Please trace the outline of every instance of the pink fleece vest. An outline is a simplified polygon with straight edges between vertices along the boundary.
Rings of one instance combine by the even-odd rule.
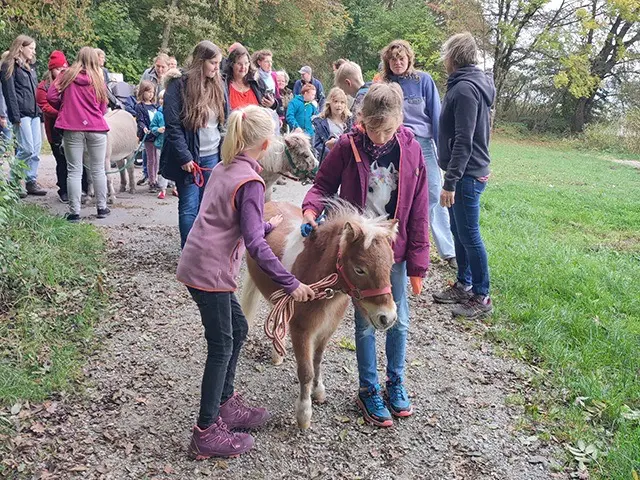
[[[237,281],[245,248],[241,233],[239,213],[235,206],[235,196],[240,187],[250,181],[264,182],[258,173],[261,169],[258,163],[249,157],[241,154],[236,157],[231,164],[225,166],[221,163],[214,168],[207,184],[199,212],[183,249],[177,269],[177,277],[180,282],[203,291],[218,292],[228,292],[237,290]]]

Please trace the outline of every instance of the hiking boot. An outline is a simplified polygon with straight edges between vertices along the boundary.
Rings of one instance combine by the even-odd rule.
[[[373,425],[381,427],[389,427],[393,426],[393,421],[390,412],[386,407],[382,397],[380,394],[380,386],[376,384],[373,386],[360,388],[356,400],[356,404],[361,411],[365,421]]]
[[[145,176],[143,178],[137,181],[136,185],[139,186],[145,185],[147,182],[148,178],[149,177]]]
[[[471,289],[471,287],[466,287],[458,281],[443,291],[433,294],[433,298],[436,303],[446,304],[465,303],[473,296]]]
[[[97,218],[99,219],[103,219],[107,217],[111,212],[109,208],[103,208],[105,209],[98,208],[97,211]]]
[[[245,453],[251,449],[254,444],[254,440],[251,435],[244,433],[238,433],[230,432],[226,425],[219,416],[217,421],[204,430],[200,429],[198,426],[194,426],[191,440],[189,450],[192,456],[197,460],[202,460],[212,457],[233,457]]]
[[[31,181],[33,182],[27,182],[26,184],[26,188],[27,194],[37,196],[44,196],[48,193],[35,181]]]
[[[477,295],[473,295],[466,303],[456,306],[452,311],[453,316],[458,316],[470,319],[480,318],[491,314],[493,310],[492,302],[489,296]]]
[[[59,193],[58,195],[61,203],[67,204],[69,202],[68,195],[67,193]]]
[[[250,407],[245,405],[244,401],[240,395],[236,393],[223,404],[220,407],[220,417],[230,430],[238,429],[247,430],[259,428],[270,418],[270,414],[266,408],[258,407]]]
[[[448,266],[454,270],[456,270],[457,272],[458,267],[457,260],[455,256],[451,257],[449,257],[445,259],[444,259]]]
[[[73,223],[78,223],[80,220],[80,215],[78,214],[74,214],[68,213],[65,215],[65,219],[70,222]]]
[[[413,414],[413,408],[410,401],[401,379],[398,379],[386,382],[386,394],[392,415],[396,417],[407,417]]]

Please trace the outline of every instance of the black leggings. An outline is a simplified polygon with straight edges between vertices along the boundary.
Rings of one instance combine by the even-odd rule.
[[[200,311],[207,342],[208,350],[201,390],[201,398],[198,425],[201,429],[205,429],[218,419],[220,404],[229,399],[234,393],[234,378],[239,354],[248,332],[248,325],[234,292],[207,292],[188,287],[190,292]]]

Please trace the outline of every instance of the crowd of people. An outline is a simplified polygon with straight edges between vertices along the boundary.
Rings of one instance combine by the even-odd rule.
[[[305,221],[314,229],[325,207],[325,200],[336,195],[359,208],[398,221],[398,235],[393,245],[395,262],[390,281],[399,319],[386,333],[387,378],[384,393],[377,374],[375,332],[356,307],[355,333],[359,380],[356,402],[367,422],[385,428],[414,412],[404,385],[409,314],[408,289],[420,295],[429,263],[429,229],[441,258],[457,272],[457,282],[432,296],[436,302],[454,304],[453,314],[475,319],[492,312],[487,255],[479,230],[480,198],[489,180],[489,117],[495,94],[492,80],[476,67],[477,46],[470,33],[454,35],[444,44],[442,57],[448,80],[443,102],[431,76],[415,67],[415,55],[408,41],[395,40],[381,51],[381,69],[374,82],[364,80],[360,65],[340,58],[334,65],[334,85],[327,94],[309,66],[303,66],[291,90],[286,71],[273,71],[273,53],[264,49],[251,54],[240,42],[230,46],[225,59],[222,50],[209,40],[196,44],[189,62],[180,70],[174,58],[161,53],[143,75],[137,90],[138,137],[145,147],[145,172],[143,180],[163,198],[170,181],[178,198],[178,219],[182,250],[176,275],[187,287],[200,312],[208,348],[202,384],[199,418],[193,429],[190,450],[198,458],[239,455],[253,447],[253,436],[242,431],[260,427],[269,417],[268,409],[249,406],[234,390],[235,367],[249,327],[234,292],[245,246],[262,270],[298,302],[312,301],[315,293],[286,270],[264,239],[283,219],[279,216],[263,222],[265,185],[259,174],[262,157],[281,132],[291,130],[307,133],[321,162],[315,181],[301,205]],[[40,142],[40,116],[43,111],[47,135],[56,159],[60,197],[70,202],[69,220],[78,221],[82,188],[82,146],[87,145],[90,176],[96,186],[98,217],[108,214],[104,191],[104,159],[107,129],[103,116],[109,103],[103,53],[89,47],[82,48],[71,68],[61,51],[49,56],[49,76],[38,85],[34,68],[35,41],[20,35],[3,58],[1,76],[7,111],[0,110],[4,136],[10,123],[17,140],[17,156],[27,163],[26,194],[45,194],[37,182]]]

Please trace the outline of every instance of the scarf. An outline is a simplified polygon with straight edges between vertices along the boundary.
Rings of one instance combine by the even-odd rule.
[[[364,152],[368,155],[372,162],[377,161],[382,157],[386,155],[391,152],[398,142],[395,133],[391,140],[384,144],[378,145],[372,142],[366,133],[363,132],[362,136],[363,140],[363,148]]]
[[[271,72],[266,72],[260,68],[258,70],[259,78],[261,78],[265,84],[266,85],[266,89],[272,92],[273,93],[275,93],[276,89],[275,81],[274,80],[272,76]]]

